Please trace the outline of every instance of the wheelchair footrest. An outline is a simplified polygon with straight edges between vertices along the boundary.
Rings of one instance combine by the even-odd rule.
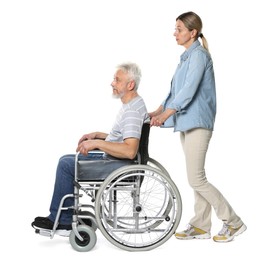
[[[35,229],[35,233],[40,235],[45,236],[51,237],[52,233],[52,230],[40,229]]]

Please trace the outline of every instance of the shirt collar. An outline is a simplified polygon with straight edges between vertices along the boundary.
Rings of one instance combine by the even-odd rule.
[[[187,60],[191,52],[200,45],[200,43],[197,39],[196,41],[194,41],[190,47],[180,56],[180,60],[183,61]]]

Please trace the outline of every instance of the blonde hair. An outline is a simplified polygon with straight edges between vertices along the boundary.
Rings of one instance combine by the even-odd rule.
[[[190,11],[182,14],[177,17],[176,20],[181,20],[184,24],[186,28],[190,31],[194,30],[194,28],[197,32],[196,39],[201,38],[203,47],[209,52],[208,43],[206,39],[202,33],[202,28],[203,26],[201,18],[195,13]]]

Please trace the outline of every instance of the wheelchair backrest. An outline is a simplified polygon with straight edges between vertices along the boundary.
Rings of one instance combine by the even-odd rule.
[[[148,148],[149,140],[150,128],[150,124],[149,122],[145,122],[143,125],[142,130],[139,147],[138,152],[138,158],[141,164],[147,164],[149,157]]]

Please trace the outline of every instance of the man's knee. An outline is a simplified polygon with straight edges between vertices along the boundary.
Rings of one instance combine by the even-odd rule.
[[[75,168],[75,156],[73,155],[65,155],[61,157],[60,158],[58,164],[58,172],[59,170],[61,171],[68,172],[74,174]]]

